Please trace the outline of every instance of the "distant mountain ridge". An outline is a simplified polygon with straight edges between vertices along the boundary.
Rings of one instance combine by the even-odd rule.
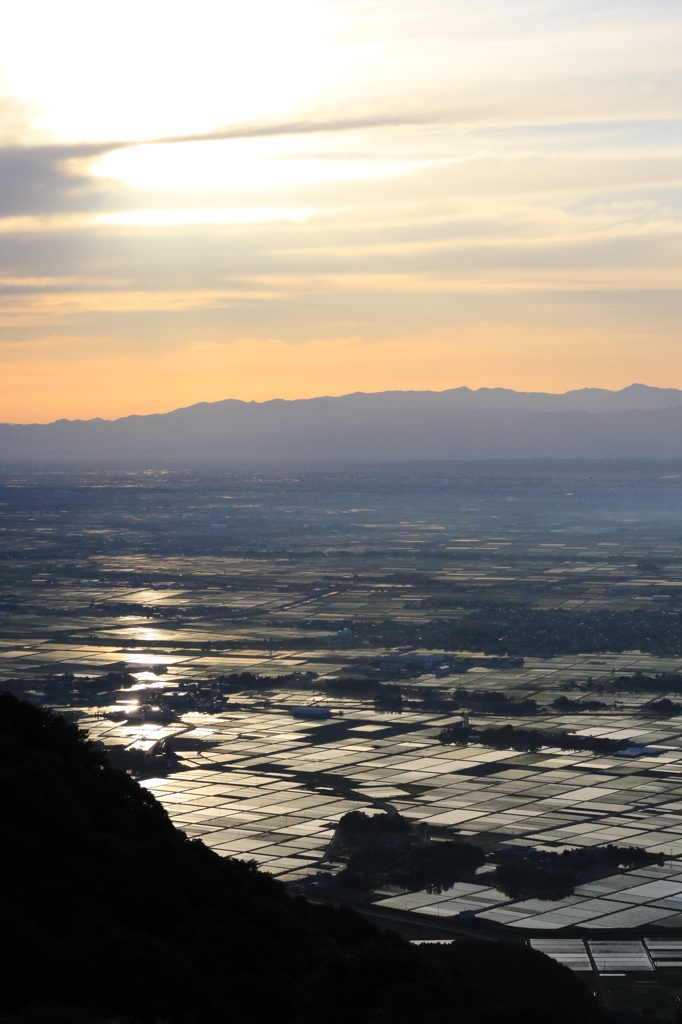
[[[0,461],[117,463],[286,461],[291,462],[342,461],[359,462],[435,459],[588,458],[682,458],[682,390],[634,384],[619,391],[586,388],[561,394],[522,392],[499,388],[471,390],[465,387],[439,392],[391,391],[289,401],[277,399],[261,403],[232,400],[198,404],[168,413],[126,417],[112,421],[99,419],[26,425],[0,424]]]

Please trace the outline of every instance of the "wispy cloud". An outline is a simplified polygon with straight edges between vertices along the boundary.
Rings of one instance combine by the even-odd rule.
[[[12,145],[0,147],[0,217],[13,217],[29,214],[40,214],[70,211],[79,212],[94,210],[103,203],[109,192],[102,182],[88,173],[87,165],[106,154],[120,148],[119,143],[81,143],[67,144]]]

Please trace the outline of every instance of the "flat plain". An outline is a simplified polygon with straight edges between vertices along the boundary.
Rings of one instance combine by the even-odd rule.
[[[679,970],[682,960],[682,705],[682,465],[667,463],[442,463],[291,470],[44,472],[5,466],[0,477],[0,683],[14,692],[65,711],[124,762],[162,802],[176,825],[224,855],[247,859],[314,899],[339,899],[328,885],[343,867],[329,853],[336,826],[348,810],[397,811],[410,821],[480,846],[489,858],[512,847],[553,852],[618,845],[663,855],[662,861],[588,880],[561,897],[520,898],[496,887],[487,862],[473,879],[442,888],[411,889],[386,882],[347,900],[423,940],[485,928],[522,935],[575,968],[616,975],[607,942],[634,943],[629,970]],[[545,737],[532,746],[487,744],[480,734],[506,726]],[[448,729],[468,728],[466,742],[448,742]],[[584,738],[571,748],[556,741],[565,735]]]

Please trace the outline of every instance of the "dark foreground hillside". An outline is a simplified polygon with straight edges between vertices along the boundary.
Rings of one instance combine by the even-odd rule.
[[[109,767],[103,755],[62,718],[5,694],[0,695],[0,794],[2,819],[0,932],[6,942],[0,965],[0,1020],[8,1022],[185,1022],[293,1022],[384,1022],[488,1024],[497,1021],[537,1024],[596,1020],[600,1016],[589,992],[567,969],[524,947],[472,942],[434,949],[410,947],[392,935],[380,932],[353,912],[317,907],[289,898],[277,883],[240,862],[225,860],[174,828],[160,804],[128,776]]]

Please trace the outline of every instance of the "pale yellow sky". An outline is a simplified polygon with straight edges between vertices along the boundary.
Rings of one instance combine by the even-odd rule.
[[[682,388],[680,184],[682,180],[682,8],[668,0],[572,3],[543,0],[426,0],[418,6],[404,2],[229,2],[100,4],[28,0],[0,14],[0,421],[24,422],[162,411],[201,400],[288,398],[366,390],[494,386],[561,391],[581,386],[622,387],[634,381]]]

